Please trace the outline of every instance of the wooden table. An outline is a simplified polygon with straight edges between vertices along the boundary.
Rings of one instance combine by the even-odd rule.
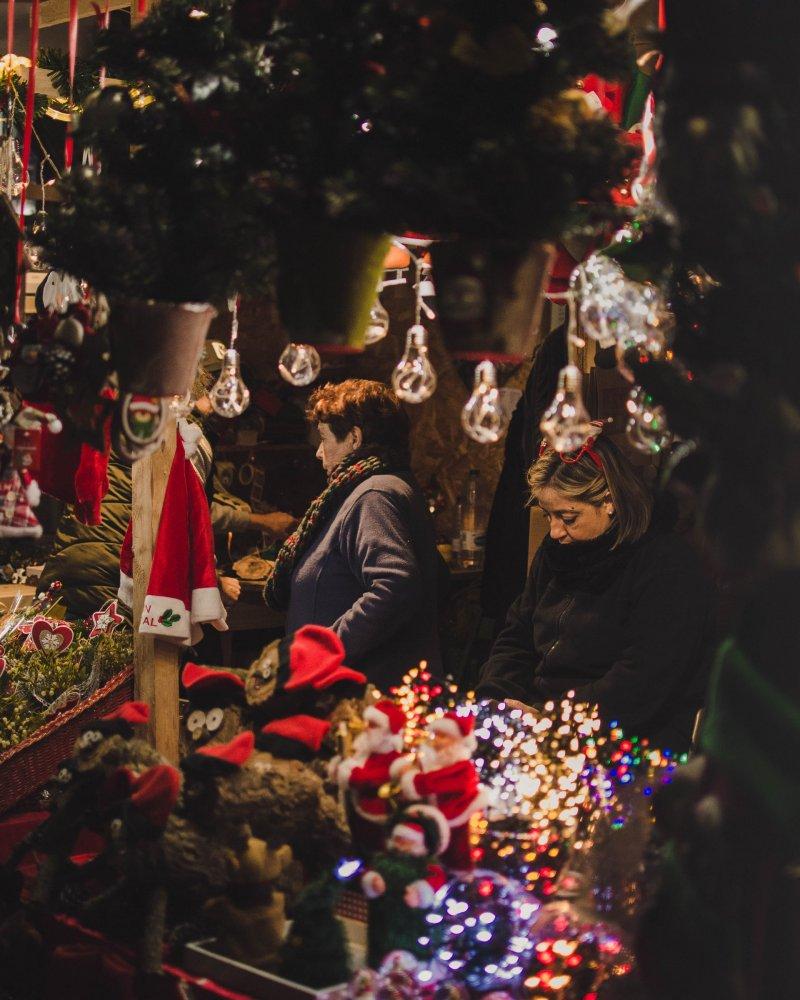
[[[231,666],[233,661],[233,635],[237,632],[256,630],[283,629],[285,621],[285,613],[271,610],[266,604],[262,595],[264,581],[240,581],[241,590],[240,599],[228,608],[228,632],[219,633],[224,666]]]

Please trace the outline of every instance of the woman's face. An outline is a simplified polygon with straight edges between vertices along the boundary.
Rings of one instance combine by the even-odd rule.
[[[354,428],[345,435],[342,441],[338,440],[329,425],[325,423],[318,423],[318,429],[321,440],[315,456],[320,460],[325,471],[328,475],[353,451],[360,446],[360,432],[359,428]]]
[[[611,527],[613,508],[610,501],[597,506],[570,499],[562,493],[550,487],[545,487],[539,495],[539,505],[548,520],[550,537],[561,544],[593,540],[603,534]]]

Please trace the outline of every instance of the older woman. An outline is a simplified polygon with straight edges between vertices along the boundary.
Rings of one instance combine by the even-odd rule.
[[[689,746],[694,718],[703,701],[712,640],[712,592],[690,547],[670,530],[665,518],[654,513],[651,495],[620,451],[602,436],[573,456],[546,451],[528,472],[533,503],[539,506],[549,522],[549,534],[538,548],[524,591],[512,606],[483,671],[478,696],[539,704],[574,689],[577,699],[598,704],[605,721],[617,720],[631,734],[650,738],[652,745],[681,751]]]
[[[379,688],[397,683],[406,671],[424,659],[436,671],[440,660],[437,626],[437,579],[439,564],[434,531],[423,496],[408,467],[409,421],[396,396],[383,383],[352,379],[337,385],[328,384],[312,393],[306,414],[319,431],[320,443],[317,454],[328,476],[328,486],[312,503],[294,534],[290,536],[278,555],[275,568],[264,591],[269,606],[287,611],[287,633],[310,623],[331,627],[340,637],[347,651],[348,665],[363,671]]]

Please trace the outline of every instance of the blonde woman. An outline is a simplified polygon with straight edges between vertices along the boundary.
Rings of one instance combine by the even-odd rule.
[[[535,555],[524,591],[510,608],[505,624],[482,671],[478,696],[536,705],[574,691],[577,700],[598,703],[605,721],[617,720],[629,734],[649,738],[652,745],[679,751],[689,747],[694,717],[704,698],[713,631],[713,593],[693,552],[654,507],[651,494],[620,450],[601,436],[572,456],[546,451],[528,472],[532,501],[548,519],[549,533]]]

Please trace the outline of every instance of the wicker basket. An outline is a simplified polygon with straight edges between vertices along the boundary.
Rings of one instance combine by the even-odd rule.
[[[0,815],[37,790],[55,773],[58,764],[71,754],[76,739],[84,722],[111,712],[133,696],[133,666],[128,666],[87,699],[55,717],[18,745],[0,754]]]

